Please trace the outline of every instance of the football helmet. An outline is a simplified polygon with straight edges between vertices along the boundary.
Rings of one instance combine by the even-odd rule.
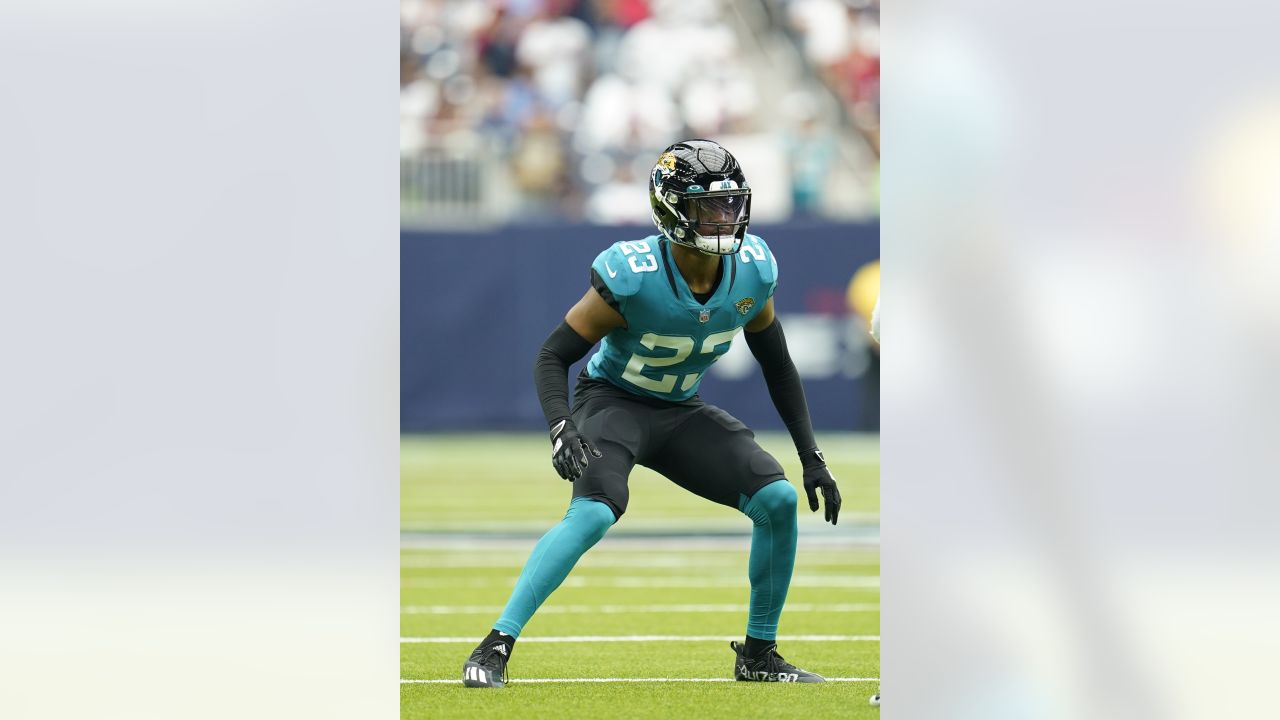
[[[750,214],[751,191],[736,159],[717,142],[694,138],[671,145],[661,154],[650,176],[649,191],[653,222],[670,242],[697,249],[708,254],[730,255],[738,252],[748,226]]]

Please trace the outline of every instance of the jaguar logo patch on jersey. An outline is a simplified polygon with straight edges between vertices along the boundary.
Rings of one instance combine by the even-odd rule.
[[[698,318],[700,323],[705,323],[709,321],[710,315],[710,309],[701,309]]]
[[[742,315],[746,315],[754,305],[755,301],[751,296],[735,302],[735,306]]]

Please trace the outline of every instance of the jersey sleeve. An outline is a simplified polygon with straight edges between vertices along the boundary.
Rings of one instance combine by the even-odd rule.
[[[639,292],[641,279],[636,273],[632,272],[620,248],[615,244],[599,254],[591,265],[590,274],[591,285],[609,305],[620,314],[625,314],[629,300]]]

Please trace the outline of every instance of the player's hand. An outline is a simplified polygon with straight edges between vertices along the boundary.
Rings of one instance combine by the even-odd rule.
[[[836,526],[841,505],[841,497],[834,478],[827,467],[821,451],[815,448],[801,453],[803,469],[803,485],[807,495],[810,511],[816,512],[819,506],[817,490],[821,489],[823,499],[824,519]]]
[[[590,445],[579,433],[571,419],[565,418],[553,422],[549,431],[553,448],[552,462],[559,475],[563,478],[572,482],[578,478],[588,465],[590,457],[601,458],[601,453]]]

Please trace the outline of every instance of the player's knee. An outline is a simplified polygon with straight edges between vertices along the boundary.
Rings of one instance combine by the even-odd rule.
[[[566,518],[592,544],[602,539],[608,530],[616,522],[614,512],[608,504],[589,498],[576,498],[571,504],[569,512]]]
[[[798,499],[797,493],[792,484],[786,480],[782,479],[769,484],[757,491],[753,499],[760,508],[771,517],[795,517]]]

